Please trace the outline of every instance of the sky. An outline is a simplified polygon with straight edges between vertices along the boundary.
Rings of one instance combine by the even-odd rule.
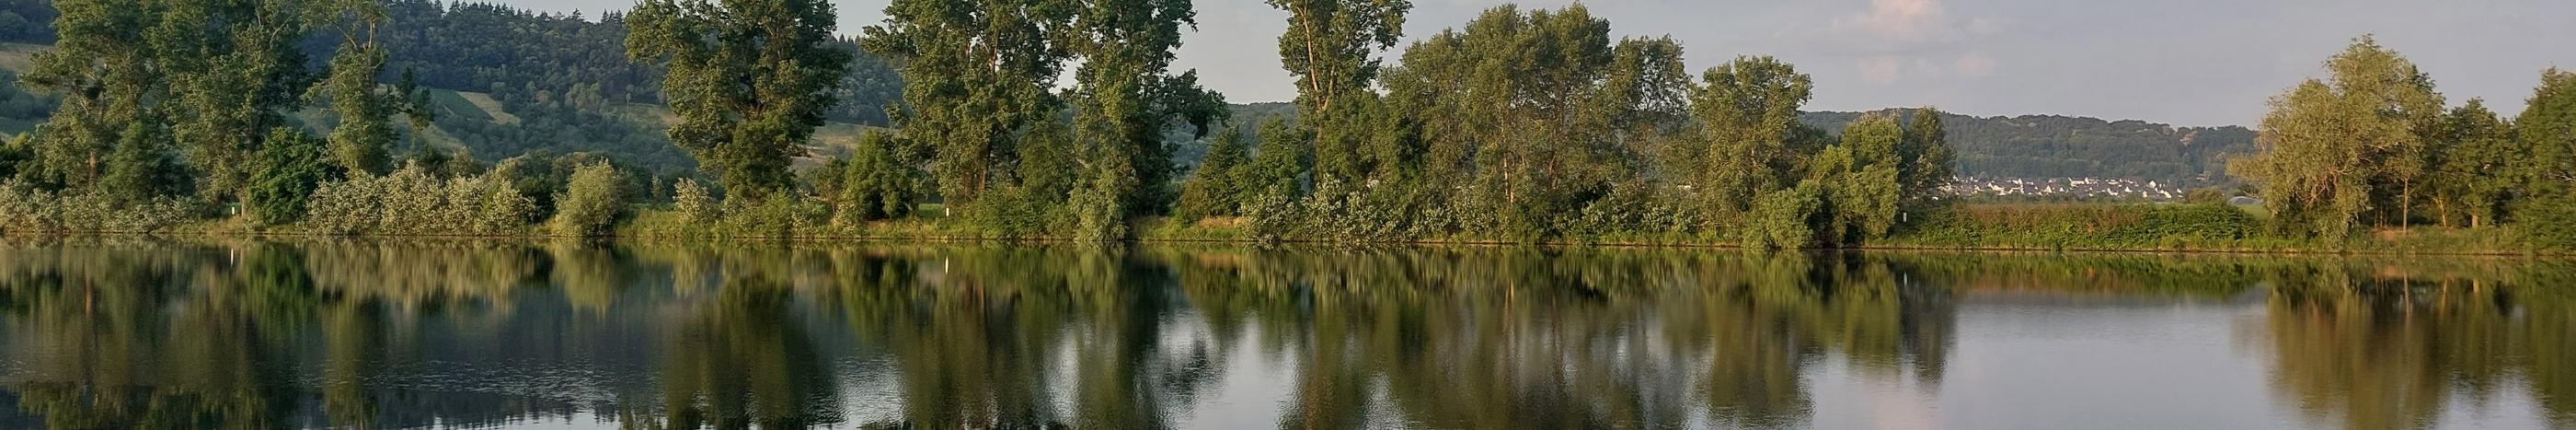
[[[1967,115],[2059,114],[2191,125],[2255,125],[2266,109],[2266,100],[2306,78],[2323,76],[2322,61],[2366,33],[2415,61],[2453,105],[2478,97],[2503,114],[2519,113],[2543,69],[2576,65],[2576,0],[2120,0],[1595,0],[1582,3],[1611,24],[1613,37],[1670,35],[1681,42],[1694,72],[1742,55],[1775,55],[1814,77],[1817,88],[1808,110],[1861,110],[1928,105]],[[1284,30],[1287,15],[1256,0],[1198,0],[1198,30],[1185,36],[1176,68],[1200,70],[1203,83],[1237,103],[1293,100],[1292,78],[1278,64],[1275,38]],[[1573,0],[1415,0],[1404,43],[1384,55],[1392,64],[1405,44],[1448,28],[1460,27],[1486,8],[1516,2],[1527,8],[1557,8]],[[497,0],[532,10],[596,12],[631,8],[632,0]],[[844,34],[881,22],[885,0],[838,0]]]

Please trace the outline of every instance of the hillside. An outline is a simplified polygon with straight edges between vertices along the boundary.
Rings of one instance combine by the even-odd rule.
[[[426,89],[436,122],[427,129],[407,132],[406,142],[465,153],[486,163],[523,155],[556,155],[583,152],[603,154],[614,161],[665,176],[693,173],[696,163],[683,151],[669,143],[663,132],[672,118],[656,97],[659,71],[625,58],[623,16],[539,13],[493,4],[435,2],[427,0],[386,0],[393,22],[380,33],[389,55],[385,82],[396,82],[407,71]],[[0,25],[13,15],[30,21],[25,27],[0,27],[0,119],[0,134],[24,134],[51,114],[56,101],[18,88],[15,75],[29,67],[31,54],[51,47],[50,0],[0,0]],[[826,113],[828,123],[811,146],[819,158],[845,153],[863,129],[885,125],[885,106],[900,98],[901,77],[881,60],[860,52],[843,84],[841,105]],[[343,36],[324,28],[303,45],[314,67],[319,69]],[[291,116],[309,128],[324,130],[337,121],[318,102]],[[844,41],[839,45],[856,52],[855,43]],[[799,165],[812,165],[818,158],[806,158]]]
[[[2035,115],[1980,117],[1950,114],[1942,117],[1949,141],[1959,153],[1960,174],[1974,176],[2036,178],[2086,177],[2135,179],[2190,184],[2227,181],[2223,160],[2230,155],[2253,153],[2256,131],[2240,126],[2210,127],[2181,127],[2135,120],[2109,121],[2095,118],[2054,115]],[[1863,112],[1809,112],[1799,119],[1809,125],[1836,133]]]

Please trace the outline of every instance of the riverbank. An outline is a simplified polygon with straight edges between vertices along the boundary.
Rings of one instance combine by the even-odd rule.
[[[2511,256],[2576,255],[2528,245],[2517,229],[2491,226],[2474,228],[2432,227],[2376,229],[2366,235],[2339,241],[2285,238],[2268,233],[2261,215],[2244,209],[2219,206],[2070,204],[2062,205],[1973,205],[1947,210],[1895,228],[1889,236],[1861,244],[1813,249],[1912,251],[2069,252]],[[502,238],[599,238],[652,240],[931,241],[950,242],[1067,242],[1069,237],[1042,235],[990,235],[936,215],[936,211],[902,220],[843,223],[797,215],[729,217],[705,222],[687,222],[675,211],[646,209],[637,211],[605,236],[559,234],[543,223],[509,231],[468,234],[369,234],[373,237]],[[1637,247],[1744,249],[1736,240],[1714,234],[1622,233],[1557,237],[1541,240],[1459,235],[1358,240],[1290,235],[1268,236],[1254,232],[1251,219],[1213,218],[1184,223],[1163,216],[1132,220],[1128,227],[1137,243],[1290,244],[1319,245]],[[247,237],[334,236],[299,227],[260,227],[238,217],[176,224],[150,231],[108,231],[43,234]]]

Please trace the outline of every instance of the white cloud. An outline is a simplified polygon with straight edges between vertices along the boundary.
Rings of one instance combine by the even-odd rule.
[[[1963,77],[1982,77],[1993,73],[1996,68],[1995,60],[1981,52],[1972,51],[1961,56],[1954,61],[1952,71]]]
[[[1859,67],[1863,78],[1871,84],[1880,85],[1892,84],[1900,78],[1904,72],[1905,67],[1902,59],[1894,56],[1865,57],[1859,61]]]

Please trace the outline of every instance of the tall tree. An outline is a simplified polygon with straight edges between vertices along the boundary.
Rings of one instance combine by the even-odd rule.
[[[172,107],[189,113],[172,116],[173,134],[191,166],[199,175],[200,196],[219,201],[236,198],[244,191],[258,150],[273,128],[288,125],[283,111],[300,105],[315,76],[300,45],[318,17],[331,16],[346,8],[361,6],[358,2],[307,2],[291,0],[186,0],[169,2],[163,19],[146,34],[168,74]]]
[[[332,158],[343,170],[352,174],[384,174],[390,169],[390,147],[398,137],[392,117],[407,100],[408,94],[385,92],[376,78],[384,73],[387,54],[377,41],[376,30],[389,20],[382,5],[372,1],[349,1],[341,12],[343,41],[338,51],[330,61],[328,75],[314,91],[329,99],[331,108],[337,115],[338,123],[329,136]],[[410,89],[408,85],[397,89]]]
[[[703,169],[714,172],[728,192],[741,196],[762,197],[790,186],[789,158],[803,153],[815,129],[824,123],[824,112],[836,102],[832,95],[850,64],[849,52],[831,47],[836,14],[829,2],[818,0],[645,0],[629,17],[628,55],[635,60],[661,62],[668,71],[661,95],[680,119],[668,133],[674,143],[691,151]]]
[[[1813,94],[1812,78],[1795,70],[1794,66],[1768,56],[1742,57],[1708,70],[1691,97],[1692,112],[1706,143],[1702,146],[1678,146],[1667,158],[1673,167],[1686,173],[1709,211],[1722,217],[1751,210],[1757,196],[1787,185],[1783,180],[1797,163],[1789,141],[1801,127],[1796,121],[1800,108]]]
[[[1196,135],[1203,136],[1223,113],[1222,97],[1198,87],[1195,71],[1176,75],[1168,74],[1185,26],[1195,27],[1195,12],[1188,0],[1154,0],[1140,1],[1088,0],[1076,17],[1071,49],[1082,60],[1073,89],[1075,133],[1079,146],[1082,180],[1069,204],[1079,220],[1075,236],[1087,240],[1123,240],[1127,216],[1161,208],[1168,200],[1171,166],[1163,132],[1182,122],[1192,126]]]
[[[1265,0],[1271,6],[1289,13],[1287,28],[1278,39],[1281,65],[1296,78],[1300,124],[1317,146],[1319,176],[1339,181],[1355,182],[1379,169],[1378,163],[1371,163],[1361,148],[1373,129],[1364,110],[1377,95],[1368,89],[1382,65],[1377,53],[1393,46],[1401,39],[1405,18],[1413,6],[1408,0]],[[1280,142],[1275,144],[1300,144],[1306,142]]]
[[[1029,138],[1033,123],[1058,120],[1064,105],[1052,92],[1072,53],[1059,35],[1070,31],[1078,5],[1069,0],[895,0],[886,7],[884,24],[865,28],[861,46],[897,64],[904,80],[903,107],[889,114],[906,141],[920,146],[897,152],[898,161],[928,158],[943,202],[954,207],[975,205],[989,189],[1005,186],[1021,151],[1015,146]]]
[[[2513,170],[2510,166],[2519,156],[2513,153],[2512,126],[2486,107],[2481,99],[2471,99],[2464,105],[2450,111],[2428,151],[2432,158],[2424,187],[2440,224],[2478,227],[2493,222],[2509,191],[2520,187],[2521,179],[2518,175],[2499,175],[2493,173]]]
[[[63,95],[63,104],[51,118],[34,132],[31,165],[19,171],[22,180],[55,186],[85,188],[94,186],[130,200],[175,192],[181,187],[161,181],[114,184],[102,184],[111,171],[122,173],[121,178],[177,176],[167,122],[160,101],[167,98],[166,74],[143,31],[163,14],[158,10],[95,0],[69,0],[56,3],[62,15],[53,23],[60,35],[55,49],[35,54],[33,69],[21,78],[27,86]]]
[[[2403,220],[2414,193],[2413,186],[2424,172],[2423,139],[2441,108],[2440,96],[2433,92],[2431,80],[2401,56],[2364,36],[2326,63],[2331,80],[2309,79],[2273,101],[2271,111],[2264,120],[2259,153],[2230,165],[2236,175],[2260,182],[2267,206],[2290,230],[2328,237],[2348,237],[2357,225],[2378,218],[2368,216],[2374,207],[2398,211],[2391,217]]]
[[[1903,184],[1903,193],[1909,203],[1920,203],[1937,196],[1953,178],[1955,167],[1942,117],[1946,114],[1929,106],[1912,111],[1910,125],[1904,129],[1904,139],[1899,148],[1899,182]]]
[[[2514,131],[2518,146],[2528,152],[2523,155],[2518,170],[2532,188],[2530,192],[2565,194],[2576,190],[2576,72],[2552,68],[2542,73],[2541,82],[2527,102],[2525,110],[2514,120]]]

